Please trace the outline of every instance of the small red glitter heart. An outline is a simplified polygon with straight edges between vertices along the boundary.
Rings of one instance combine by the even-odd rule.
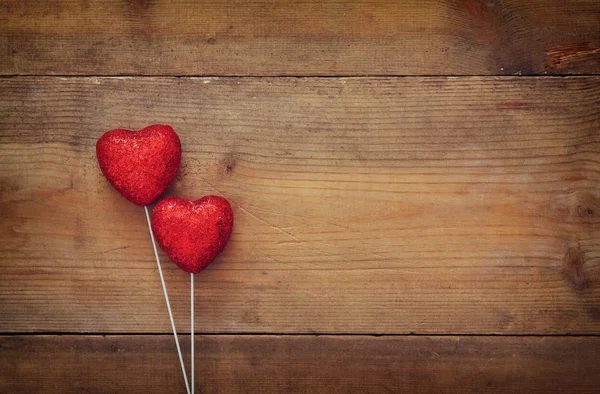
[[[138,131],[117,129],[106,132],[98,141],[96,145],[97,158],[102,172],[115,189],[131,202],[141,206],[149,205],[157,199],[168,187],[174,178],[179,167],[181,159],[181,144],[179,138],[170,125],[152,125]]]
[[[198,273],[214,260],[218,254],[222,251],[229,239],[233,224],[233,213],[229,202],[224,198],[217,196],[207,196],[195,201],[191,201],[176,197],[168,197],[160,201],[155,207],[152,213],[151,223],[155,238],[161,248],[175,264],[185,271],[191,273]]]

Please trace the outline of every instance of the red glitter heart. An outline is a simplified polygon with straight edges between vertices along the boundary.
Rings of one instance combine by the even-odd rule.
[[[149,205],[157,199],[167,188],[176,175],[181,159],[181,146],[179,138],[170,125],[152,125],[138,131],[117,129],[106,132],[98,141],[96,147],[97,158],[103,173],[115,189],[131,202],[141,206]]]
[[[155,207],[152,213],[151,224],[156,240],[162,249],[175,264],[185,271],[191,273],[198,273],[214,260],[218,254],[222,251],[229,239],[233,224],[233,213],[229,202],[224,198],[217,196],[207,196],[195,201],[191,201],[176,197],[168,197],[160,201]]]

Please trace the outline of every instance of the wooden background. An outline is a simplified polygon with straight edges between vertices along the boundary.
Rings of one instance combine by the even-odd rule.
[[[596,1],[262,1],[0,1],[0,392],[86,392],[185,392],[143,211],[117,194],[99,172],[94,146],[101,133],[114,128],[138,129],[153,123],[171,123],[182,140],[183,164],[168,194],[191,198],[217,193],[230,199],[236,215],[233,235],[224,253],[196,278],[196,387],[203,392],[597,392],[600,385],[600,138],[600,2]],[[163,256],[166,279],[186,359],[189,355],[189,277]]]

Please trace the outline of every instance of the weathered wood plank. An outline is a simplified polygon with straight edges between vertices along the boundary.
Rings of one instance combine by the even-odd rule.
[[[9,0],[0,4],[0,74],[155,75],[475,75],[599,73],[600,69],[600,2],[593,0],[507,0],[345,1],[221,1],[146,0],[124,1],[31,1]]]
[[[600,333],[600,113],[600,78],[471,78],[364,78],[332,79],[260,78],[9,78],[0,80],[0,240],[0,330],[7,332],[35,331],[100,332],[170,332],[142,209],[129,203],[112,190],[99,171],[95,157],[95,141],[106,130],[117,127],[140,128],[151,123],[170,123],[179,132],[184,150],[182,167],[170,193],[193,199],[212,192],[230,198],[236,217],[231,242],[216,263],[197,277],[197,328],[204,332],[435,333]],[[169,263],[166,274],[177,321],[183,330],[187,325],[188,276]]]
[[[199,336],[196,343],[196,386],[199,392],[221,393],[322,392],[409,392],[413,393],[442,392],[464,393],[479,392],[511,393],[518,392],[593,393],[599,388],[600,337],[404,337],[306,336],[236,336]],[[0,338],[0,391],[14,393],[126,392],[131,393],[164,393],[185,391],[172,338],[168,336],[17,336]]]

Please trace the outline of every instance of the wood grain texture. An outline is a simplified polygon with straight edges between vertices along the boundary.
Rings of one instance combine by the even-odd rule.
[[[460,393],[484,392],[505,393],[523,392],[532,393],[594,393],[600,385],[600,373],[597,366],[600,361],[600,337],[413,337],[295,336],[236,336],[202,336],[197,338],[196,386],[199,392],[222,393],[279,393],[312,392],[335,393],[363,392]],[[171,393],[184,391],[172,338],[168,336],[17,336],[0,338],[0,391],[15,393],[125,392],[130,393]]]
[[[214,264],[197,277],[197,327],[200,332],[337,333],[452,333],[555,334],[600,332],[600,113],[600,77],[476,78],[209,78],[6,78],[0,80],[0,214],[3,219],[0,234],[0,330],[7,332],[170,332],[142,209],[121,198],[102,177],[95,158],[95,142],[104,131],[118,127],[137,129],[152,123],[170,123],[181,137],[184,152],[181,170],[169,193],[192,199],[211,193],[227,196],[235,209],[235,225],[230,244]],[[178,325],[185,331],[188,317],[188,276],[169,263],[166,274]]]
[[[537,0],[533,1],[499,0],[322,1],[316,0],[284,1],[188,1],[179,0],[89,1],[31,1],[9,0],[0,3],[0,74],[118,75],[475,75],[540,74],[591,74],[600,72],[600,2],[593,0]]]

